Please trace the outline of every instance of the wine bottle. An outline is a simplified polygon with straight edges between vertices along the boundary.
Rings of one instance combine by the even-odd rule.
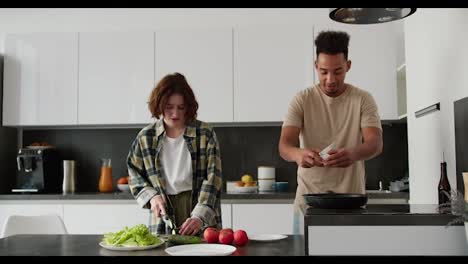
[[[451,189],[450,184],[448,180],[447,173],[447,165],[444,158],[443,159],[443,163],[442,161],[440,166],[441,170],[441,174],[440,179],[438,186],[438,199],[439,205],[442,204],[451,202],[450,201]]]

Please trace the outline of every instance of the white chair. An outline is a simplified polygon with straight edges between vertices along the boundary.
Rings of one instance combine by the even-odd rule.
[[[3,226],[1,235],[0,237],[5,237],[17,234],[66,234],[68,233],[61,217],[55,214],[49,214],[45,215],[32,216],[14,215],[10,215],[7,219]]]

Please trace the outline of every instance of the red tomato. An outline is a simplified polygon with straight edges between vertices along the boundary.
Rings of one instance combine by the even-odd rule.
[[[203,233],[204,238],[207,243],[217,243],[218,241],[219,233],[215,228],[211,227],[210,227],[206,229],[205,228],[204,235]]]
[[[249,239],[246,232],[243,230],[236,230],[234,233],[234,242],[236,245],[237,246],[243,246],[248,243]]]

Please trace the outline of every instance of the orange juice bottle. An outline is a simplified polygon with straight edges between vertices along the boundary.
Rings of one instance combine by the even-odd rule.
[[[101,169],[98,188],[100,192],[112,192],[113,190],[113,181],[112,174],[111,159],[101,159]]]

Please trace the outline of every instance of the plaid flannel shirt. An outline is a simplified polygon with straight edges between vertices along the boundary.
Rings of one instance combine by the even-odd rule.
[[[192,159],[192,170],[193,174],[192,189],[192,211],[191,215],[200,218],[203,223],[203,227],[212,226],[222,228],[221,215],[220,196],[222,184],[222,173],[220,152],[219,145],[215,132],[208,124],[198,120],[196,120],[187,125],[183,136],[186,143]],[[163,120],[161,119],[143,128],[138,134],[131,146],[127,159],[128,172],[130,177],[129,184],[131,191],[137,202],[143,208],[150,209],[150,199],[156,195],[165,195],[165,191],[166,181],[160,157],[165,130]],[[149,227],[152,233],[161,234],[165,232],[165,224],[161,218],[156,218],[151,211]]]

